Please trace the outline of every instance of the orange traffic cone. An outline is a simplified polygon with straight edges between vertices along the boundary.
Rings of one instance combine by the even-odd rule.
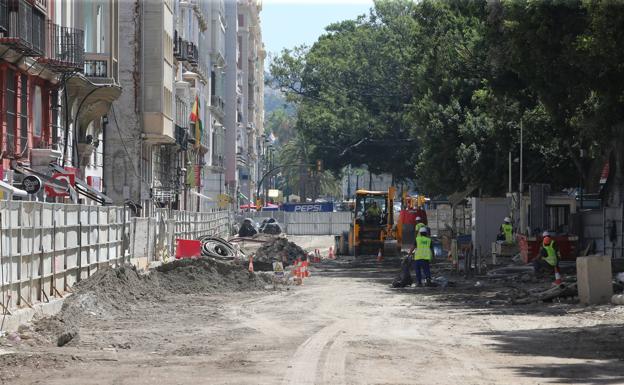
[[[249,260],[249,262],[248,271],[252,273],[254,272],[253,259],[253,255],[250,255]]]
[[[377,262],[382,262],[383,260],[383,255],[381,249],[379,249],[377,257]]]
[[[306,278],[309,277],[308,264],[308,262],[307,261],[303,261],[302,264],[302,277]]]
[[[555,267],[555,285],[560,285],[562,282],[561,275],[558,267]]]

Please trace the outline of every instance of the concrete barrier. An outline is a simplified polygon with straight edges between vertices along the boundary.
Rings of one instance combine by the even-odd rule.
[[[607,256],[590,256],[586,257],[581,257],[577,258],[577,282],[580,302],[584,304],[596,304],[609,303],[613,294],[612,279],[611,258]]]

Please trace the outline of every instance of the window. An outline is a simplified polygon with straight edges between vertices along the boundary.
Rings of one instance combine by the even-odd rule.
[[[28,144],[28,77],[25,75],[20,75],[20,108],[19,112],[20,130],[20,151],[24,151]]]
[[[214,70],[212,71],[211,72],[211,80],[210,91],[212,96],[216,95],[215,90],[216,92],[216,74]]]
[[[172,99],[173,95],[171,91],[166,87],[164,87],[163,97],[164,97],[163,105],[164,105],[163,111],[164,115],[170,118],[172,117]]]
[[[11,155],[15,149],[16,125],[16,109],[17,95],[15,74],[13,70],[7,68],[6,73],[6,111],[7,133],[7,149]]]
[[[41,137],[42,135],[43,118],[42,109],[42,98],[41,89],[39,86],[35,86],[33,102],[33,135],[37,137]]]
[[[85,52],[102,53],[110,53],[108,45],[109,45],[107,33],[110,29],[110,21],[105,18],[105,12],[111,8],[106,8],[105,2],[101,0],[92,0],[80,2],[84,22],[82,26],[84,29]]]
[[[44,52],[45,46],[45,15],[37,11],[33,11],[33,44],[34,48],[40,52]]]
[[[50,93],[50,126],[49,124],[50,135],[52,139],[52,144],[58,144],[58,136],[60,128],[59,121],[59,108],[60,108],[58,92],[57,90],[52,90]]]

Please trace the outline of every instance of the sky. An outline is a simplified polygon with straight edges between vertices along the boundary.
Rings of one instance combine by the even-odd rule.
[[[353,19],[362,14],[367,14],[373,4],[373,0],[262,0],[263,7],[260,15],[261,19],[263,40],[268,53],[278,53],[284,48],[290,48],[303,44],[312,45],[320,35],[324,33],[324,28],[331,23],[348,19]]]

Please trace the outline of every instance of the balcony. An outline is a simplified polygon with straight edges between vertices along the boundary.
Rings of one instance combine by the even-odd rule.
[[[108,60],[84,60],[84,74],[86,77],[97,78],[106,78],[110,77],[108,73]]]
[[[197,64],[199,59],[198,49],[196,45],[194,43],[190,42],[185,42],[186,44],[186,48],[187,52],[186,53],[187,61],[191,64]]]
[[[187,59],[187,46],[188,42],[187,42],[177,35],[177,31],[175,31],[174,36],[174,51],[173,53],[175,58],[179,61],[186,61]]]
[[[178,125],[175,125],[175,137],[176,143],[180,148],[181,150],[185,151],[188,149],[189,139],[189,132],[187,128],[182,127]]]
[[[37,10],[26,0],[0,0],[0,43],[26,56],[38,57],[44,55],[46,27],[45,20],[45,15]]]
[[[59,72],[70,72],[82,70],[84,63],[84,31],[75,28],[63,27],[48,21],[47,26],[46,47],[44,56],[38,59],[39,62]]]
[[[224,159],[223,155],[214,153],[212,155],[212,166],[215,167],[223,168],[224,166]]]
[[[215,95],[211,95],[211,104],[210,106],[216,114],[222,117],[224,116],[225,106],[224,100],[219,96]]]

